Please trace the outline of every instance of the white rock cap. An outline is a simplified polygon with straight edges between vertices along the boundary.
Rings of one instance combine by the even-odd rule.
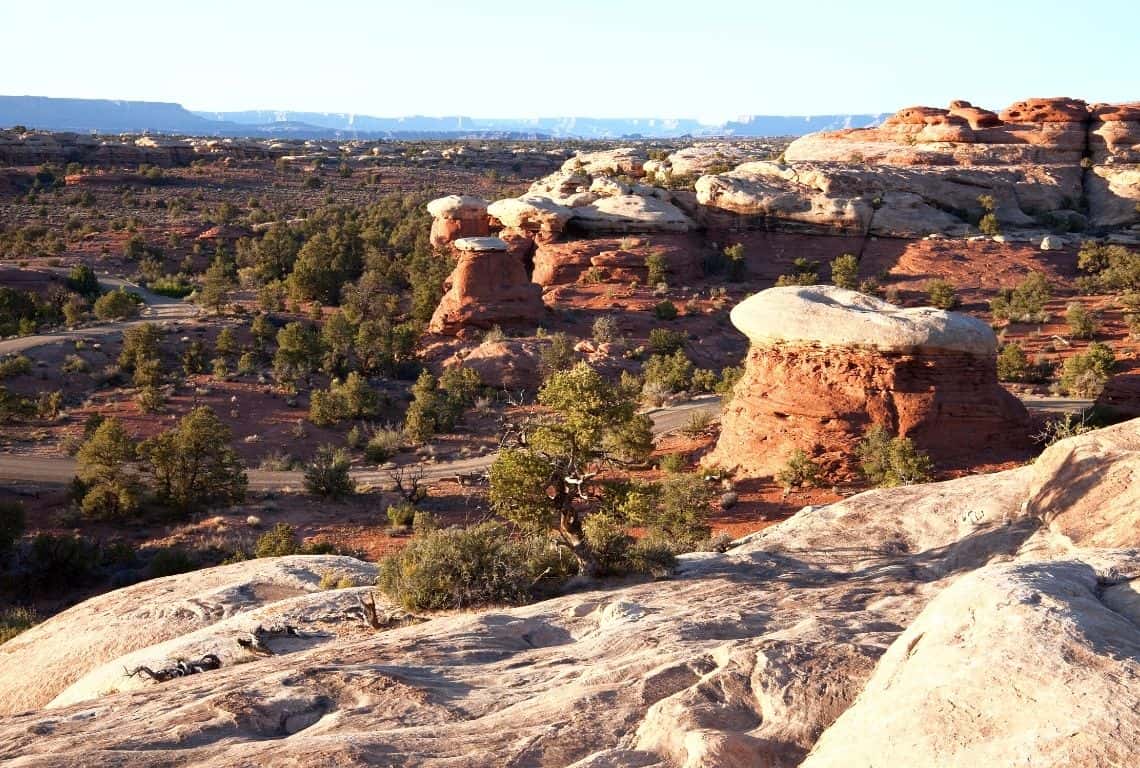
[[[487,201],[480,197],[464,195],[449,195],[431,201],[426,206],[429,214],[434,218],[457,218],[464,214],[475,215],[486,213]]]
[[[997,340],[992,329],[982,321],[964,314],[943,311],[930,307],[902,309],[879,299],[854,291],[831,286],[793,286],[772,288],[753,295],[733,308],[730,315],[731,322],[755,344],[768,345],[779,343],[813,344],[825,347],[864,346],[887,352],[946,351],[988,356],[996,354]]]
[[[504,240],[498,237],[469,237],[455,240],[453,246],[460,251],[471,252],[506,251],[509,246]]]

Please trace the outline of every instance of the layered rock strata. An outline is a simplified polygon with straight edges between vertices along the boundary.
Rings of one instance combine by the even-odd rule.
[[[929,308],[902,309],[864,294],[833,287],[776,287],[750,297],[732,310],[731,321],[751,341],[744,374],[723,414],[721,436],[708,461],[748,476],[771,476],[784,466],[797,448],[818,460],[833,477],[851,477],[857,465],[854,449],[871,424],[883,425],[893,434],[908,437],[938,460],[1025,445],[1029,422],[1024,407],[998,384],[996,373],[996,338],[987,324],[968,316]]]

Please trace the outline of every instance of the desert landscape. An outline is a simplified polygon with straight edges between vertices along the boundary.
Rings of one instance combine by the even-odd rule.
[[[16,766],[547,766],[554,767],[1123,766],[1140,764],[1140,484],[1140,101],[1022,95],[1009,103],[971,103],[712,119],[570,118],[424,117],[222,108],[192,111],[168,102],[0,96],[0,764]]]

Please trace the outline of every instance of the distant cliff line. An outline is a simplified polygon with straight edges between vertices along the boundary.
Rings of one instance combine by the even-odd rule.
[[[110,133],[158,133],[187,135],[314,138],[438,138],[478,136],[520,139],[571,138],[582,139],[616,139],[626,137],[663,138],[719,136],[763,137],[768,136],[798,136],[818,131],[872,126],[881,122],[885,114],[794,116],[751,116],[717,125],[706,124],[694,119],[557,117],[537,118],[473,118],[462,116],[431,117],[427,116],[381,117],[341,113],[274,111],[192,112],[175,103],[161,102],[57,98],[30,96],[0,96],[0,128],[20,125],[39,130]]]

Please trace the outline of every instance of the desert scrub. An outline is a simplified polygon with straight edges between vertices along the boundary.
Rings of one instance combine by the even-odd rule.
[[[940,309],[947,310],[951,309],[958,304],[958,298],[954,286],[946,280],[940,279],[935,279],[927,283],[926,290],[928,294],[930,305]]]
[[[999,381],[1008,382],[1019,382],[1026,381],[1029,377],[1030,366],[1026,354],[1018,344],[1010,343],[1003,346],[997,358],[997,373]]]
[[[668,300],[663,300],[654,306],[654,314],[657,319],[665,321],[670,321],[676,319],[678,312],[676,305],[672,302]]]
[[[34,609],[26,607],[14,606],[0,610],[0,644],[4,643],[35,625],[38,619]]]
[[[991,311],[995,319],[1026,323],[1048,321],[1048,316],[1044,310],[1046,304],[1052,296],[1052,288],[1044,274],[1032,270],[1019,285],[1012,289],[1004,289],[999,296],[990,301]]]
[[[671,474],[676,474],[682,472],[685,466],[686,460],[684,455],[680,453],[672,453],[663,455],[658,462],[659,468],[664,472]]]
[[[1065,317],[1071,337],[1078,339],[1090,339],[1096,334],[1098,327],[1094,316],[1079,302],[1072,302],[1067,307]]]
[[[821,480],[821,468],[801,449],[795,449],[784,466],[775,475],[776,481],[787,491],[797,488],[817,487]]]
[[[907,485],[930,481],[933,469],[933,463],[927,454],[918,450],[909,438],[892,436],[882,425],[874,425],[867,431],[857,447],[856,451],[862,473],[869,482],[880,487]]]
[[[1065,359],[1057,386],[1060,393],[1071,397],[1094,398],[1101,392],[1108,380],[1115,365],[1115,356],[1111,348],[1102,343],[1093,342],[1085,352]]]
[[[684,347],[688,337],[685,332],[662,328],[655,328],[650,331],[648,339],[648,345],[653,354],[662,355],[671,355]]]
[[[513,538],[506,527],[494,522],[487,522],[468,528],[429,529],[414,536],[407,546],[397,553],[386,556],[380,563],[377,584],[383,593],[407,610],[465,609],[485,605],[522,604],[530,601],[538,584],[547,579],[558,579],[571,573],[573,560],[564,556],[544,536]]]
[[[611,343],[617,341],[620,337],[617,321],[611,316],[607,315],[601,315],[595,319],[592,328],[592,339],[597,344]]]
[[[666,282],[668,273],[669,266],[667,257],[662,252],[654,252],[646,256],[645,261],[645,265],[647,272],[647,279],[646,281],[648,285],[655,285]]]
[[[369,438],[364,449],[367,460],[374,463],[384,463],[396,455],[402,443],[403,437],[402,431],[391,425],[386,425],[375,429]]]
[[[859,263],[857,258],[854,254],[846,253],[841,255],[831,262],[831,274],[833,284],[841,288],[854,290],[858,285],[858,269]]]

